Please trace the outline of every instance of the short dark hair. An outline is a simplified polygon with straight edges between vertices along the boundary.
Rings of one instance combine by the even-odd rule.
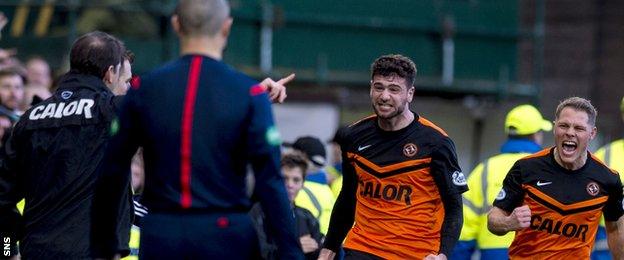
[[[590,101],[586,99],[578,97],[570,97],[560,102],[556,109],[555,116],[555,120],[558,119],[562,110],[567,107],[570,107],[578,111],[582,111],[588,114],[588,123],[593,126],[595,126],[597,115],[597,111]]]
[[[110,66],[116,67],[118,64],[122,64],[125,56],[126,50],[123,42],[113,36],[103,32],[95,31],[86,34],[80,37],[73,43],[70,54],[70,71],[77,73],[91,75],[95,76],[102,79]]]
[[[184,34],[193,36],[198,35],[205,35],[212,36],[218,33],[224,21],[229,17],[230,9],[226,0],[180,0],[175,9],[173,14],[178,16],[178,20],[180,25],[180,29]]]
[[[298,151],[288,151],[290,152],[283,153],[281,159],[281,167],[292,168],[299,168],[302,170],[303,176],[301,176],[305,179],[307,171],[308,165],[306,157],[304,154]]]
[[[371,79],[378,75],[385,76],[389,76],[395,74],[400,77],[405,79],[409,85],[409,87],[414,86],[417,71],[415,63],[409,58],[399,54],[391,54],[382,56],[376,59],[371,66]]]
[[[135,58],[135,54],[130,50],[126,50],[125,54],[124,55],[124,59],[127,59],[131,65],[134,62]]]
[[[128,60],[129,64],[133,64],[133,63],[135,59],[135,54],[131,51],[127,49],[124,54],[124,60]],[[120,72],[123,68],[124,70],[125,63],[126,62],[123,62],[121,63]]]
[[[14,66],[11,66],[0,69],[0,78],[6,77],[9,76],[19,76],[22,80],[25,86],[27,84],[27,80],[25,70],[23,67]]]

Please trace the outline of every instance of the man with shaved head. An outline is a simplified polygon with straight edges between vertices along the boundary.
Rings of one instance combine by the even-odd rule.
[[[114,256],[116,218],[124,188],[130,177],[128,173],[132,156],[138,147],[144,147],[145,181],[142,202],[151,212],[143,219],[139,255],[143,259],[255,259],[259,257],[258,242],[251,220],[247,213],[252,203],[246,194],[245,177],[249,164],[255,175],[255,197],[259,198],[278,248],[278,254],[280,259],[302,259],[303,255],[295,233],[293,214],[280,173],[280,138],[272,116],[271,101],[280,102],[285,98],[284,84],[291,80],[293,76],[276,81],[266,79],[260,83],[233,69],[221,60],[232,25],[229,6],[225,0],[180,0],[171,19],[172,26],[180,41],[181,57],[166,64],[135,80],[124,101],[114,127],[101,178],[96,191],[94,237],[99,250],[96,256],[109,258]]]

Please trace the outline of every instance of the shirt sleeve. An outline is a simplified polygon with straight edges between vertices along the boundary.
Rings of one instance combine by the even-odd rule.
[[[459,166],[454,144],[450,138],[443,138],[438,145],[437,149],[432,152],[431,173],[439,189],[440,194],[460,194],[468,190],[467,182],[465,176]]]
[[[265,214],[268,228],[272,230],[278,249],[279,257],[283,259],[299,259],[304,257],[296,236],[294,214],[290,206],[282,177],[280,173],[280,155],[279,146],[281,141],[273,120],[270,102],[267,93],[263,92],[251,96],[250,123],[247,130],[247,150],[255,176],[255,194],[259,199]]]
[[[432,152],[431,173],[438,188],[444,208],[445,214],[441,230],[441,238],[439,252],[449,256],[453,248],[459,237],[463,221],[461,192],[462,193],[468,190],[467,181],[458,164],[454,145],[450,138],[443,138],[438,145],[437,149]]]
[[[609,192],[609,197],[603,210],[605,221],[617,221],[624,213],[624,209],[623,194],[624,190],[622,186],[622,183],[618,175],[616,181],[609,189],[608,194]]]
[[[342,151],[343,185],[334,205],[332,212],[328,232],[323,247],[331,250],[337,253],[339,250],[347,234],[353,225],[355,217],[356,201],[356,195],[358,180],[354,167],[349,162],[346,152],[347,151],[346,146],[342,144],[342,140],[340,140]]]
[[[499,192],[493,203],[493,206],[500,208],[505,211],[511,212],[517,207],[521,204],[524,198],[525,192],[522,186],[523,181],[522,181],[520,161],[517,161],[510,170],[507,174],[503,182],[503,188]]]

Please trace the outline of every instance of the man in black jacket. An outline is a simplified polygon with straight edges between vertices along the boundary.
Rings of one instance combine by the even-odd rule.
[[[125,62],[126,50],[123,43],[114,37],[102,32],[91,32],[74,41],[70,55],[70,71],[61,79],[58,89],[53,96],[26,111],[16,126],[6,145],[0,152],[0,234],[4,243],[13,245],[11,249],[2,251],[4,256],[16,255],[15,244],[19,239],[21,256],[28,259],[81,259],[90,258],[91,208],[98,167],[100,166],[109,137],[110,124],[115,112],[115,99],[112,91],[128,83],[131,75],[129,62]],[[128,204],[122,207],[128,211],[120,221],[118,252],[123,256],[128,254],[128,238],[132,211],[128,192]],[[26,200],[24,215],[20,217],[14,206],[22,197]]]

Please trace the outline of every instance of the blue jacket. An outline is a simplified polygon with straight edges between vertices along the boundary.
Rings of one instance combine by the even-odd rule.
[[[279,134],[274,126],[270,101],[264,89],[255,81],[221,62],[205,56],[195,55],[186,55],[159,68],[135,81],[122,103],[118,121],[111,124],[112,139],[108,150],[96,196],[100,194],[95,214],[98,222],[96,239],[101,239],[98,244],[106,251],[110,230],[114,230],[113,218],[105,215],[115,211],[120,184],[128,181],[131,158],[139,146],[143,146],[146,173],[143,204],[155,213],[226,212],[237,212],[246,213],[252,204],[246,193],[246,172],[248,164],[252,166],[256,181],[255,192],[268,216],[269,225],[276,231],[276,241],[284,257],[289,259],[300,257],[301,252],[294,230],[294,220],[280,172]]]

